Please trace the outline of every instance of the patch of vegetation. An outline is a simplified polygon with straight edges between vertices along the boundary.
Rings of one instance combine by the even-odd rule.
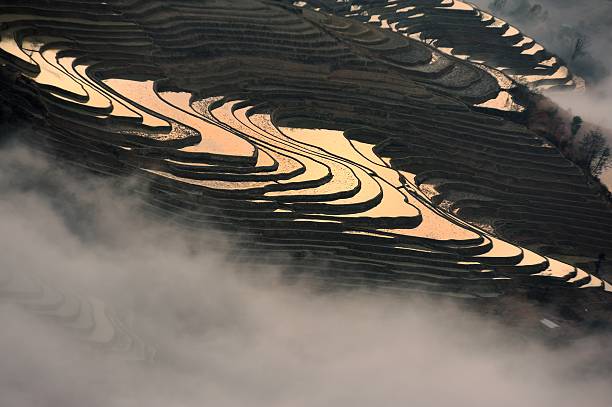
[[[608,146],[605,138],[600,130],[592,130],[582,137],[577,147],[577,158],[576,163],[589,173],[594,177],[599,177],[604,171],[612,166],[612,163],[610,159],[610,147]]]
[[[563,155],[582,169],[584,173],[597,180],[605,170],[612,167],[611,149],[601,129],[589,127],[580,116],[572,116],[552,103],[549,99],[537,94],[532,94],[528,109],[528,127],[557,147]]]

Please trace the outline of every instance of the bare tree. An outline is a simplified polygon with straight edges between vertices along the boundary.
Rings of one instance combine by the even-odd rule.
[[[591,174],[592,174],[598,177],[607,169],[611,167],[612,163],[610,161],[610,148],[606,146],[597,156],[594,161],[591,165]]]
[[[489,6],[490,9],[498,11],[503,9],[504,8],[506,4],[506,0],[494,0]]]
[[[574,148],[575,144],[576,137],[582,126],[583,122],[582,118],[579,116],[574,116],[570,124],[570,131],[567,137],[563,138],[560,144],[560,146],[563,150],[567,148]]]
[[[580,142],[579,149],[579,154],[577,163],[592,175],[596,177],[600,176],[604,170],[612,166],[612,162],[610,162],[610,149],[601,131],[597,130],[592,130],[585,135]]]
[[[531,6],[529,10],[529,13],[536,15],[538,15],[542,13],[543,9],[541,5],[540,4],[536,4],[532,6]]]
[[[586,51],[590,44],[590,40],[588,37],[584,36],[579,36],[575,41],[572,54],[571,56],[571,60],[573,61],[580,56],[585,55]]]
[[[582,126],[583,122],[583,119],[579,116],[574,116],[571,123],[571,132],[572,136],[576,136],[578,132]]]

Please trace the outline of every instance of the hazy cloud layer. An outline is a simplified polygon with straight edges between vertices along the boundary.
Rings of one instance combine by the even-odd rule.
[[[612,403],[612,374],[597,362],[608,357],[593,338],[570,347],[550,349],[506,330],[495,322],[484,320],[442,300],[395,299],[358,292],[321,294],[301,283],[291,286],[281,284],[277,270],[230,263],[226,258],[232,245],[224,235],[206,230],[191,232],[146,217],[133,194],[140,184],[135,180],[125,183],[96,179],[61,169],[22,147],[0,149],[0,248],[0,273],[36,274],[60,290],[100,298],[132,322],[132,329],[159,352],[153,364],[126,362],[121,354],[95,350],[58,324],[32,313],[8,297],[0,297],[0,348],[0,405],[8,407],[185,406],[453,406],[570,406],[609,407]]]

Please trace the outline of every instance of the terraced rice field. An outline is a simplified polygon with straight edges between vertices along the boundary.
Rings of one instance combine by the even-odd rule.
[[[531,37],[525,35],[505,21],[486,12],[467,2],[451,0],[398,1],[374,0],[337,1],[331,0],[293,1],[295,7],[307,7],[320,10],[378,26],[431,45],[447,55],[496,69],[512,79],[539,90],[555,88],[584,88],[584,81],[570,72],[562,61],[547,51]]]
[[[535,87],[575,87],[579,85],[562,61],[506,23],[460,1],[320,1],[56,0],[0,0],[0,99],[33,124],[29,143],[95,172],[117,176],[133,175],[151,183],[151,203],[157,212],[180,217],[188,226],[205,229],[211,225],[246,235],[245,252],[266,254],[267,261],[289,265],[302,275],[338,287],[365,287],[388,292],[418,292],[478,300],[518,293],[544,293],[573,308],[578,300],[593,304],[607,304],[612,285],[572,265],[554,259],[558,256],[589,256],[610,249],[612,220],[610,209],[574,164],[521,124],[526,92],[520,81]],[[19,287],[1,281],[1,293],[11,293]]]

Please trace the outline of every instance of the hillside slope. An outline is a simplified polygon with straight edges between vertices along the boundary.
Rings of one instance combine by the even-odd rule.
[[[151,201],[160,213],[178,217],[195,228],[213,225],[247,235],[245,249],[266,254],[269,261],[292,265],[306,277],[321,280],[333,286],[366,286],[390,292],[423,292],[478,300],[510,295],[544,296],[582,312],[577,300],[596,307],[609,305],[611,285],[577,267],[553,259],[555,255],[592,256],[610,249],[612,220],[610,209],[575,165],[521,124],[524,90],[514,82],[519,76],[538,86],[576,86],[574,78],[561,61],[499,20],[449,0],[432,7],[430,2],[359,2],[360,9],[324,8],[329,2],[288,2],[284,1],[92,0],[1,0],[0,97],[16,118],[30,120],[34,131],[27,133],[30,144],[103,174],[140,176],[152,184]],[[419,11],[419,25],[409,24],[410,14]],[[351,13],[368,8],[368,25],[361,14]],[[396,20],[384,13],[395,9]],[[452,29],[463,26],[462,36]],[[509,53],[516,41],[522,45]]]

